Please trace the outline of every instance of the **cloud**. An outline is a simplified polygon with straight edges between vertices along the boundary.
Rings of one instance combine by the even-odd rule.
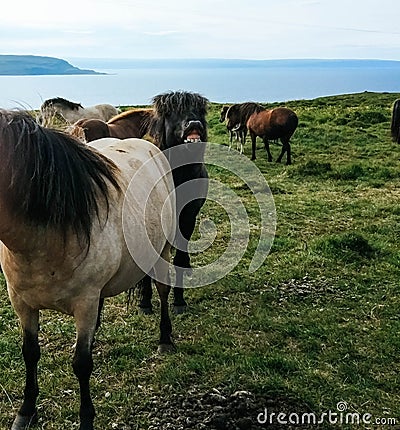
[[[159,30],[161,31],[148,32],[144,32],[143,34],[151,36],[167,36],[181,33],[180,31],[176,30]]]
[[[398,20],[400,5],[392,0],[360,0],[336,0],[332,2],[316,0],[284,0],[272,2],[261,0],[246,2],[242,0],[189,0],[154,0],[150,3],[145,0],[128,1],[102,0],[68,0],[68,6],[54,7],[54,0],[21,0],[8,3],[9,8],[0,15],[0,45],[5,53],[27,53],[57,56],[148,58],[220,57],[227,58],[263,58],[337,57],[341,46],[354,46],[353,51],[354,58],[367,55],[364,47],[362,51],[356,47],[371,45],[374,49],[382,48],[382,52],[387,56],[387,46],[400,46]],[[351,56],[351,48],[346,48],[344,54]]]

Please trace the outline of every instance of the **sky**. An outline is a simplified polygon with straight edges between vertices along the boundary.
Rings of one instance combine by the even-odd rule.
[[[400,60],[400,0],[174,0],[68,0],[64,1],[44,0],[16,0],[9,2],[0,15],[0,54],[24,54],[51,56],[64,59],[75,58],[126,58],[130,59],[153,58],[218,58],[241,59],[284,59],[307,58],[379,59]]]

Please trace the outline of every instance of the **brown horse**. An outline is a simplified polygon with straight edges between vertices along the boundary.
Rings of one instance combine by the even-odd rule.
[[[256,137],[262,137],[268,156],[268,161],[272,162],[272,156],[269,147],[269,140],[280,139],[282,144],[282,150],[277,160],[280,163],[285,152],[287,153],[287,165],[291,164],[291,154],[290,139],[297,127],[298,123],[298,118],[295,112],[285,107],[280,107],[269,110],[263,110],[252,114],[249,118],[246,125],[252,140],[252,160],[256,159]]]
[[[398,99],[394,101],[391,120],[391,132],[392,140],[397,143],[400,144],[400,99]]]
[[[97,119],[83,119],[76,122],[68,131],[72,135],[89,142],[100,138],[111,137],[122,139],[133,137],[141,138],[148,133],[151,120],[153,116],[153,109],[131,109],[116,115],[107,122]]]

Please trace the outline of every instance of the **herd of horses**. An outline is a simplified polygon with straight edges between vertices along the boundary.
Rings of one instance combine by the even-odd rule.
[[[62,98],[58,97],[53,99],[46,100],[40,108],[42,123],[47,124],[49,118],[55,115],[59,115],[70,125],[66,130],[71,134],[87,142],[106,137],[114,137],[122,139],[130,137],[143,138],[146,134],[151,138],[152,127],[154,115],[154,108],[140,109],[132,109],[121,113],[117,112],[115,107],[104,104],[83,108],[81,104],[72,102]],[[285,107],[280,107],[273,109],[266,109],[258,103],[250,102],[222,106],[220,114],[220,121],[225,123],[230,135],[230,147],[231,149],[234,136],[240,145],[241,154],[248,134],[250,135],[252,146],[252,160],[256,160],[256,138],[260,137],[263,141],[268,157],[268,161],[272,161],[272,156],[270,151],[269,142],[280,140],[282,145],[282,150],[277,160],[281,161],[285,153],[287,154],[287,164],[291,164],[291,153],[290,140],[298,125],[298,118],[295,112]]]
[[[294,133],[298,125],[298,117],[294,111],[285,107],[279,107],[272,109],[265,109],[262,105],[252,102],[247,102],[228,106],[223,106],[220,113],[220,122],[226,122],[226,126],[230,134],[230,144],[231,146],[234,134],[240,143],[240,152],[243,152],[243,147],[246,140],[247,133],[249,133],[252,144],[252,160],[256,160],[256,137],[262,138],[268,157],[268,161],[272,162],[272,155],[270,151],[269,143],[271,140],[275,141],[279,139],[282,145],[282,150],[277,160],[281,162],[283,155],[287,154],[287,165],[291,164],[291,152],[290,139]]]
[[[187,304],[184,298],[184,275],[192,270],[188,246],[195,227],[196,219],[207,197],[208,176],[204,159],[207,130],[206,115],[209,101],[199,94],[182,91],[172,91],[155,96],[150,109],[133,109],[122,113],[97,110],[97,117],[79,118],[68,116],[68,106],[75,114],[84,108],[59,97],[42,104],[40,119],[58,113],[71,125],[66,132],[47,127],[27,112],[0,110],[0,224],[0,262],[6,281],[10,300],[20,320],[23,336],[23,352],[26,374],[23,402],[12,425],[11,430],[24,430],[39,419],[36,403],[39,392],[37,373],[40,350],[38,338],[40,309],[52,309],[73,316],[76,324],[76,342],[72,369],[80,383],[80,430],[93,430],[95,413],[89,383],[93,368],[92,347],[96,330],[100,324],[104,300],[140,285],[141,289],[140,307],[145,314],[152,311],[152,281],[156,286],[161,303],[159,350],[163,352],[174,350],[168,300],[171,288],[170,269],[175,269],[174,310],[178,313],[185,312]],[[248,133],[252,142],[252,159],[256,158],[255,149],[256,136],[262,138],[270,162],[269,140],[281,139],[282,149],[277,161],[287,154],[287,164],[291,163],[290,140],[299,122],[296,113],[285,107],[266,109],[258,104],[249,102],[222,107],[220,120],[225,122],[232,141],[235,136],[243,147]],[[391,128],[393,140],[400,143],[400,99],[394,103]],[[169,261],[175,248],[172,266]]]

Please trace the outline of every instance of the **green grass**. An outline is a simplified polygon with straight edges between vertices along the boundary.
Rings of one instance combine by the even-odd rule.
[[[282,398],[282,408],[289,404],[296,410],[322,412],[335,409],[338,401],[346,401],[351,412],[370,413],[374,417],[395,417],[400,423],[399,362],[400,340],[400,227],[400,148],[389,139],[391,105],[400,94],[364,93],[286,102],[299,115],[299,126],[292,139],[292,166],[268,162],[262,143],[258,141],[256,165],[265,177],[273,194],[277,216],[276,236],[270,253],[258,272],[248,273],[248,266],[257,241],[259,211],[250,190],[235,177],[218,168],[210,168],[210,176],[228,184],[245,204],[252,227],[248,249],[239,264],[226,276],[215,284],[186,292],[191,309],[186,315],[172,317],[177,353],[160,357],[156,354],[159,314],[147,317],[137,315],[135,308],[127,309],[125,294],[107,301],[102,326],[98,333],[94,350],[95,368],[92,379],[97,428],[146,429],[154,395],[167,397],[172,393],[186,393],[193,385],[207,391],[216,388],[227,391],[249,390],[258,396],[274,400],[277,412]],[[39,429],[77,429],[78,385],[71,368],[74,326],[71,318],[47,311],[42,316],[39,407],[41,419]],[[8,300],[5,284],[1,277],[0,314],[0,428],[8,429],[22,398],[24,370],[20,347],[21,339],[17,321]],[[212,261],[222,252],[230,234],[229,220],[221,207],[207,201],[200,218],[212,220],[218,228],[214,245],[202,253],[193,256],[194,265],[200,265]],[[212,103],[208,118],[210,142],[227,145],[229,138],[224,125],[217,122],[221,105]],[[272,144],[271,148],[275,161],[281,149]],[[245,155],[250,158],[251,144],[245,144]]]

